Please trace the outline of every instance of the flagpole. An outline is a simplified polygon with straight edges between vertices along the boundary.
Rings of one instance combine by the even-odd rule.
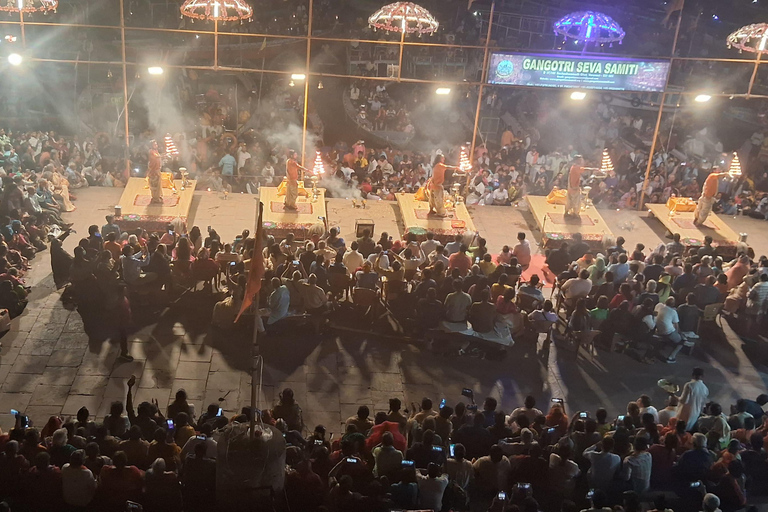
[[[260,290],[253,299],[254,309],[255,313],[254,318],[253,335],[251,349],[251,402],[250,425],[250,440],[253,441],[255,437],[256,413],[257,392],[256,375],[258,369],[257,360],[259,357],[258,336],[259,318],[259,302]],[[263,203],[259,200],[259,211],[256,223],[254,250],[260,249],[259,241],[262,234]],[[256,256],[253,254],[252,259]]]

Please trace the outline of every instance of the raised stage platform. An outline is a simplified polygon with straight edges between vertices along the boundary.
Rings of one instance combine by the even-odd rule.
[[[605,238],[615,239],[614,235],[596,208],[592,207],[582,211],[579,218],[568,218],[564,217],[565,205],[549,204],[545,196],[526,195],[525,197],[528,202],[531,212],[541,233],[542,243],[545,247],[558,247],[562,241],[572,241],[574,233],[581,233],[584,241],[594,249],[599,250],[603,248]]]
[[[462,234],[466,232],[474,233],[476,228],[464,203],[460,203],[455,210],[449,210],[447,217],[441,217],[434,215],[428,215],[429,209],[429,202],[416,200],[413,193],[397,193],[396,198],[404,223],[403,238],[407,232],[414,232],[420,239],[424,239],[428,230],[434,233],[436,239],[443,243],[453,241],[456,234]]]
[[[298,211],[284,210],[284,195],[278,195],[279,187],[260,187],[260,200],[264,203],[263,227],[266,234],[272,235],[277,239],[281,239],[291,232],[295,234],[296,238],[302,240],[310,238],[310,229],[315,225],[322,225],[322,221],[319,217],[327,217],[325,197],[325,189],[318,188],[319,195],[314,203],[311,199],[311,190],[306,190],[310,193],[310,197],[300,195],[297,200]]]
[[[151,194],[145,178],[130,178],[128,181],[118,204],[122,209],[122,215],[115,220],[123,230],[130,231],[140,227],[150,231],[164,231],[168,223],[177,218],[187,222],[196,184],[196,180],[189,180],[185,189],[181,190],[182,180],[173,180],[178,192],[174,194],[170,189],[163,188],[164,205],[151,204]]]
[[[702,246],[705,235],[713,237],[713,244],[717,249],[717,253],[723,256],[734,257],[736,253],[736,247],[740,236],[719,217],[712,212],[702,227],[693,225],[694,212],[678,212],[671,216],[667,204],[646,204],[651,216],[656,218],[672,233],[679,233],[681,237],[681,242],[686,248]]]

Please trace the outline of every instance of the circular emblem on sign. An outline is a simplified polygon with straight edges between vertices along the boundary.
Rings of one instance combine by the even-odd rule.
[[[514,70],[513,63],[509,60],[502,60],[499,64],[497,68],[497,75],[500,77],[507,77],[512,75]]]

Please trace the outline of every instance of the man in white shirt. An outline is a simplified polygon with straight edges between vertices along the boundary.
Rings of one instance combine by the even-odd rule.
[[[614,445],[614,439],[606,436],[603,440],[588,448],[583,453],[584,458],[590,461],[590,468],[587,474],[590,487],[596,489],[609,490],[613,483],[616,473],[621,469],[621,458],[612,452]]]
[[[449,256],[453,254],[459,252],[460,248],[463,243],[463,238],[464,238],[462,234],[455,234],[454,241],[450,242],[445,245],[446,256],[451,257]]]
[[[574,305],[578,298],[586,298],[592,289],[592,283],[589,277],[589,271],[585,269],[582,269],[578,277],[567,280],[561,287],[561,289],[566,301],[570,305]]]
[[[364,260],[363,256],[358,252],[358,245],[357,241],[353,241],[350,245],[350,249],[344,254],[343,259],[344,266],[346,267],[348,276],[353,274],[357,269],[362,267]]]
[[[708,388],[703,382],[703,368],[697,367],[692,370],[692,380],[685,384],[680,397],[678,397],[679,403],[677,411],[677,415],[678,421],[686,421],[686,430],[690,431],[694,428],[702,411],[708,400],[709,392]]]
[[[536,403],[535,399],[531,394],[525,398],[524,407],[519,407],[512,411],[512,412],[508,419],[508,423],[511,424],[521,415],[526,416],[530,424],[533,424],[535,419],[544,414],[539,409],[535,408]]]
[[[439,244],[434,238],[434,233],[430,231],[426,233],[426,240],[421,242],[420,247],[423,253],[427,255],[431,254]]]
[[[667,426],[669,424],[669,420],[676,417],[678,404],[678,400],[676,396],[670,395],[667,401],[667,407],[666,407],[658,412],[658,423],[663,426]]]
[[[97,485],[94,477],[91,471],[83,466],[85,455],[84,450],[76,450],[70,457],[70,463],[64,464],[61,470],[62,487],[64,502],[68,505],[77,509],[82,509],[88,506],[94,497]]]
[[[508,458],[504,456],[502,449],[497,445],[493,445],[490,450],[490,454],[479,458],[474,462],[473,467],[475,469],[476,481],[480,490],[497,492],[508,490],[511,471],[511,464]]]
[[[512,456],[531,453],[529,452],[534,446],[538,446],[538,442],[533,439],[533,434],[531,430],[527,428],[522,428],[520,435],[520,442],[509,443],[502,439],[499,441],[499,445],[505,455]]]
[[[503,206],[506,205],[509,199],[509,195],[506,187],[503,183],[497,189],[492,192],[493,205]]]
[[[517,259],[523,270],[526,270],[530,264],[531,258],[531,248],[529,243],[526,239],[526,234],[523,232],[519,232],[517,236],[518,242],[512,249],[512,253]]]
[[[659,415],[657,410],[651,403],[651,398],[647,395],[641,395],[637,401],[640,409],[640,416],[641,416],[647,413],[652,415],[654,419],[654,423],[659,424]]]
[[[237,154],[237,167],[238,171],[242,171],[246,164],[247,160],[251,158],[251,154],[247,150],[245,143],[241,143],[238,149]]]
[[[389,258],[385,251],[383,251],[381,245],[376,245],[373,252],[368,256],[367,261],[370,262],[372,267],[374,268],[378,265],[382,269],[390,269],[390,263]]]
[[[426,476],[417,471],[417,481],[419,493],[419,506],[423,509],[438,512],[442,509],[443,494],[449,482],[448,475],[442,474],[440,465],[431,462],[428,467]]]
[[[449,263],[449,259],[445,253],[446,253],[445,249],[442,245],[438,245],[433,252],[428,255],[428,259],[430,263],[430,265],[434,265],[437,261],[442,261],[444,265],[444,268],[448,268]]]
[[[655,306],[656,318],[656,333],[663,341],[674,343],[676,346],[667,358],[667,363],[672,363],[676,362],[676,356],[683,347],[686,339],[679,333],[679,318],[675,307],[675,297],[669,297],[664,304],[659,303]]]

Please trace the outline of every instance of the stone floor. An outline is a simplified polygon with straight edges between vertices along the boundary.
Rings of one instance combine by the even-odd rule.
[[[666,395],[654,385],[662,377],[683,384],[694,365],[704,366],[712,397],[727,405],[739,396],[754,397],[765,390],[768,370],[761,340],[745,343],[724,323],[725,335],[706,342],[691,356],[681,356],[677,365],[643,365],[623,355],[600,351],[594,360],[518,343],[503,361],[437,356],[416,344],[363,332],[342,332],[322,339],[302,332],[258,340],[265,363],[260,407],[268,407],[283,387],[292,387],[309,426],[322,423],[332,432],[341,433],[342,422],[364,403],[376,411],[386,408],[390,397],[399,397],[404,403],[417,402],[424,396],[458,403],[462,387],[474,388],[478,402],[486,395],[495,396],[505,411],[519,405],[526,394],[533,393],[545,409],[550,397],[564,397],[569,409],[594,409],[601,404],[615,414],[644,392],[660,404]],[[2,339],[0,355],[0,426],[6,429],[12,425],[11,408],[24,411],[40,426],[51,414],[74,415],[83,404],[101,420],[113,400],[125,400],[126,381],[132,374],[138,377],[137,402],[155,398],[162,404],[168,403],[176,389],[183,387],[200,412],[207,403],[220,402],[230,414],[250,402],[249,356],[252,339],[248,328],[231,333],[216,332],[208,327],[213,301],[202,293],[185,295],[162,311],[134,304],[137,329],[131,336],[132,363],[117,363],[118,347],[108,336],[90,337],[85,333],[79,312],[66,310],[52,284],[48,252],[37,256],[27,279],[34,289],[27,309]],[[235,195],[226,200],[214,193],[197,192],[189,218],[202,229],[212,224],[226,240],[254,225],[255,205],[253,197]],[[513,239],[518,230],[530,233],[531,219],[523,207],[474,207],[471,215],[493,252]],[[347,200],[329,200],[329,223],[339,226],[343,237],[352,239],[356,217],[375,220],[377,232],[398,233],[396,205],[371,201],[367,210],[355,210]],[[78,210],[67,215],[78,231],[64,245],[70,251],[89,224],[102,224],[121,194],[117,189],[91,189],[78,192]],[[630,245],[641,241],[651,248],[663,239],[661,224],[641,213],[621,210],[604,216],[616,235],[624,235]],[[738,232],[748,232],[758,255],[768,250],[768,224],[739,216],[726,220]]]

